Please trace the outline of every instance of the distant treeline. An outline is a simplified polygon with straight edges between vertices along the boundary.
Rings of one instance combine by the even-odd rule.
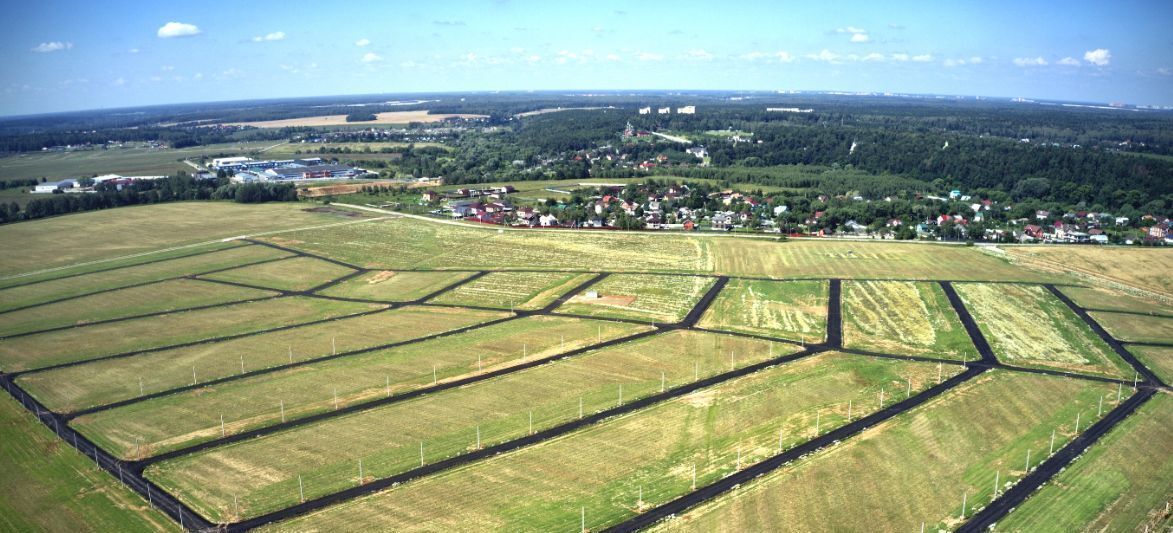
[[[291,184],[250,183],[244,184],[229,183],[225,178],[199,180],[182,173],[165,179],[136,181],[119,189],[113,184],[104,183],[97,186],[94,193],[61,193],[47,194],[30,200],[22,210],[16,202],[0,203],[0,223],[35,219],[64,214],[134,205],[196,200],[229,200],[241,203],[258,203],[276,201],[297,201],[297,188]]]

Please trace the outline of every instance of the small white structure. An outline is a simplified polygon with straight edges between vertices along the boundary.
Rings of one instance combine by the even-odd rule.
[[[778,206],[775,206],[773,210],[774,215],[776,216],[780,215],[788,210],[788,206],[782,205]]]
[[[670,114],[672,108],[668,107],[660,107],[662,108],[658,108],[657,113],[660,114]]]
[[[651,108],[649,107],[643,107],[639,109],[639,114],[642,115],[646,115],[651,113]]]
[[[599,298],[599,294],[597,290],[591,290],[586,292],[585,297],[588,299],[597,299]]]
[[[252,161],[250,157],[236,156],[238,157],[217,158],[213,159],[211,166],[214,168],[242,163]]]
[[[677,114],[695,114],[695,106],[686,106],[677,108]]]
[[[55,192],[59,190],[63,191],[74,187],[77,185],[75,180],[71,179],[52,182],[46,182],[37,184],[32,192],[42,194]]]

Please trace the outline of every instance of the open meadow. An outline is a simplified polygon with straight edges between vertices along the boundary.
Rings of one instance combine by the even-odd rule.
[[[722,290],[698,323],[699,327],[768,336],[815,343],[824,341],[826,335],[828,284],[823,281],[790,281],[786,282],[738,279],[732,279]]]
[[[1154,343],[1168,342],[1173,336],[1173,317],[1138,316],[1109,312],[1091,312],[1090,315],[1116,339],[1127,342]]]
[[[1173,346],[1141,346],[1131,345],[1127,347],[1128,351],[1136,356],[1145,366],[1151,370],[1166,383],[1173,383]]]
[[[1150,292],[1154,295],[1168,299],[1173,298],[1173,284],[1165,272],[1171,257],[1170,251],[1162,248],[1147,248],[1116,246],[1014,246],[1005,248],[1015,262],[1033,270],[1072,274],[1085,279],[1096,279]]]
[[[205,279],[224,281],[287,291],[304,291],[335,280],[344,276],[354,273],[352,269],[311,257],[294,257],[294,258],[225,270],[201,277]]]
[[[435,303],[479,307],[490,307],[504,309],[535,310],[543,308],[576,287],[590,280],[594,275],[553,272],[492,272],[486,275],[452,289],[431,300]]]
[[[375,271],[347,280],[318,292],[328,296],[396,302],[414,301],[469,278],[474,272],[447,272]]]
[[[847,347],[880,352],[916,355],[930,355],[944,358],[970,360],[978,359],[977,352],[940,286],[934,283],[920,282],[893,282],[866,281],[862,282],[845,282],[843,286],[844,342]]]
[[[694,276],[681,276],[634,274],[613,274],[592,285],[585,291],[573,297],[557,309],[559,313],[583,315],[596,317],[640,320],[667,323],[680,322],[714,283],[714,278]]]

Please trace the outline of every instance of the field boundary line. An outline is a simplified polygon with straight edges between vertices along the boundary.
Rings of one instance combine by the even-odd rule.
[[[1124,310],[1112,309],[1090,308],[1084,307],[1083,309],[1088,312],[1123,314],[1155,318],[1164,318],[1173,319],[1173,314],[1169,314],[1153,312],[1144,312]]]
[[[77,273],[11,285],[0,288],[0,293],[4,290],[77,277],[154,264],[172,260],[190,258],[222,251],[237,249],[253,245],[250,243],[241,242],[237,245],[197,252],[173,257],[161,258],[134,264],[117,266],[85,272]],[[35,275],[42,272],[34,272],[25,274],[19,274],[0,278],[0,281]],[[53,269],[53,271],[71,268],[85,265],[72,265]],[[206,246],[217,243],[202,243],[198,246]],[[110,259],[97,262],[106,262],[118,259]],[[159,251],[154,253],[163,253]]]
[[[1111,335],[1084,309],[1077,304],[1053,285],[1044,285],[1054,296],[1060,300],[1074,313],[1122,359],[1138,373],[1146,381],[1162,387],[1168,386],[1157,375],[1150,370],[1125,348],[1122,342]]]
[[[942,289],[967,333],[972,343],[979,353],[982,362],[991,365],[996,365],[1000,363],[983,333],[961,298],[949,281],[939,281],[939,285]]]

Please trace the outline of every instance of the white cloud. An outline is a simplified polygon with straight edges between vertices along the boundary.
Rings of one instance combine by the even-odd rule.
[[[774,56],[779,62],[786,63],[792,63],[795,59],[789,52],[785,51],[779,51],[774,54]]]
[[[532,54],[526,58],[526,61],[531,64],[533,64],[537,63],[541,61],[541,56],[536,54]]]
[[[1097,66],[1105,66],[1109,64],[1112,55],[1108,49],[1099,48],[1099,49],[1092,50],[1085,52],[1083,57],[1085,61]]]
[[[201,31],[198,27],[192,24],[176,22],[169,22],[158,29],[157,34],[158,38],[168,38],[183,37],[199,35]]]
[[[1072,57],[1064,57],[1056,63],[1060,65],[1070,66],[1074,66],[1076,67],[1081,66],[1081,62],[1077,59]]]
[[[169,72],[175,70],[175,67],[172,65],[165,65],[161,67],[161,70],[165,72]]]
[[[811,60],[835,63],[839,62],[841,56],[826,49],[824,49],[817,54],[807,54],[806,57]]]
[[[648,52],[640,52],[636,54],[636,59],[643,61],[659,61],[663,60],[663,55],[658,53]]]
[[[933,56],[930,54],[922,54],[911,57],[912,62],[930,62],[933,60]]]
[[[204,76],[202,72],[201,73],[197,73],[193,76],[193,80],[194,80],[198,81],[203,79]]]
[[[948,58],[943,61],[943,65],[946,67],[954,67],[964,65],[968,62],[964,59],[956,59]]]
[[[1045,66],[1049,63],[1045,59],[1041,57],[1029,58],[1015,58],[1013,61],[1014,64],[1021,67],[1038,66]]]
[[[617,62],[621,61],[621,57],[618,55],[613,53],[609,53],[605,56],[608,61]]]
[[[905,62],[910,60],[909,54],[905,53],[896,53],[891,55],[892,61]]]
[[[865,33],[853,33],[850,39],[850,42],[855,43],[865,43],[870,41],[869,35]]]
[[[969,59],[969,63],[974,64],[980,64],[984,62],[983,58],[979,56],[974,56],[970,58]]]
[[[877,62],[882,62],[885,58],[882,54],[874,52],[862,57],[862,60],[870,62],[874,61]]]
[[[739,57],[744,60],[751,61],[755,61],[759,59],[765,58],[769,56],[767,53],[759,51],[753,51],[740,55]]]
[[[852,26],[836,28],[836,33],[845,34],[851,34],[850,42],[855,43],[865,43],[870,41],[870,37],[865,29]]]
[[[43,42],[36,46],[30,49],[32,52],[45,53],[53,52],[63,50],[68,50],[73,48],[73,44],[70,42],[53,41],[51,42]]]
[[[1156,73],[1162,76],[1173,76],[1173,70],[1168,67],[1161,67],[1156,69]]]
[[[702,49],[694,49],[688,51],[683,57],[688,60],[703,61],[707,61],[712,60],[714,56],[710,53]]]
[[[371,44],[370,40],[366,38],[362,38],[353,43],[358,47],[363,47],[367,46]]]
[[[372,52],[368,52],[361,57],[361,61],[364,63],[373,63],[382,61],[382,57]]]
[[[836,30],[837,33],[846,33],[857,34],[866,33],[868,32],[864,29],[851,26],[841,27]]]
[[[263,42],[280,41],[286,38],[285,32],[279,31],[269,33],[263,36],[256,36],[252,38],[252,42]]]
[[[141,51],[137,48],[132,48],[128,50],[128,53],[132,54],[136,54],[140,52]]]
[[[126,80],[125,79],[120,77],[120,78],[115,79],[112,83],[113,86],[122,86],[126,84]]]

